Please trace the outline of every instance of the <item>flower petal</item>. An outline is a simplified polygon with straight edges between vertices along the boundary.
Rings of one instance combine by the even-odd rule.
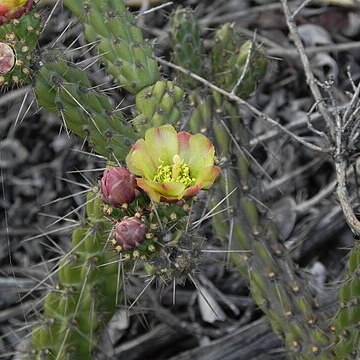
[[[164,125],[158,128],[151,128],[146,131],[145,136],[145,140],[149,153],[155,164],[160,165],[159,160],[164,162],[165,165],[169,165],[173,163],[173,158],[178,152],[178,144],[177,135],[176,131],[173,126],[169,125]]]
[[[178,144],[178,153],[181,159],[183,159],[186,164],[187,164],[190,158],[191,153],[190,152],[190,142],[189,144],[190,139],[193,135],[187,132],[181,132],[177,134]]]
[[[157,164],[154,163],[151,157],[151,155],[147,145],[144,139],[138,139],[132,147],[129,153],[126,158],[126,163],[129,170],[132,173],[139,176],[142,176],[148,179],[152,179],[154,176],[157,169]]]
[[[221,172],[221,169],[217,166],[211,166],[202,169],[196,180],[196,185],[200,185],[202,190],[203,189],[208,189],[212,186],[214,182]]]
[[[213,145],[208,138],[201,134],[192,135],[189,139],[189,144],[187,152],[187,161],[184,159],[190,169],[191,176],[197,179],[203,172],[203,169],[214,165],[215,154],[215,150]]]
[[[182,198],[187,199],[189,199],[196,195],[201,189],[201,185],[200,184],[189,187],[185,190],[182,195]]]
[[[145,179],[141,178],[137,178],[137,185],[144,190],[153,201],[158,202],[162,201],[162,197],[169,199],[176,200],[180,200],[185,189],[185,185],[181,183],[176,182],[160,183]]]

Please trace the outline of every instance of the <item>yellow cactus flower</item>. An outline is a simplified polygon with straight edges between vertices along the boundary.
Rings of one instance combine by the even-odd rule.
[[[138,139],[131,149],[125,160],[129,171],[138,176],[136,179],[138,186],[146,192],[153,201],[176,202],[180,200],[190,198],[197,194],[201,189],[207,189],[211,187],[221,171],[219,167],[214,165],[215,155],[215,150],[213,145],[209,139],[201,134],[192,135],[187,132],[181,132],[177,133],[173,126],[169,125],[165,125],[158,128],[152,128],[147,130],[145,134],[145,139]]]

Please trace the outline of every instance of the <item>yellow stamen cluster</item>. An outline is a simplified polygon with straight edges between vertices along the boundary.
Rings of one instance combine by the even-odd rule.
[[[164,161],[160,161],[160,165],[158,167],[155,175],[153,181],[161,183],[178,182],[184,184],[187,188],[195,183],[195,178],[191,178],[190,174],[190,170],[187,164],[184,163],[184,160],[181,159],[179,155],[174,155],[173,160],[173,165],[164,165]]]

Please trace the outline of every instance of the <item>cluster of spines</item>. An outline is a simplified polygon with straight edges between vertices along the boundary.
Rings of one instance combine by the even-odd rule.
[[[109,97],[93,88],[85,72],[80,68],[66,61],[58,51],[50,52],[43,56],[43,64],[37,76],[35,90],[39,104],[49,110],[57,112],[60,118],[62,118],[67,128],[79,136],[88,140],[93,147],[98,153],[115,161],[120,161],[124,160],[129,148],[136,138],[136,135],[131,126],[125,122],[124,118],[121,112],[114,107]]]
[[[112,1],[95,0],[89,1],[83,0],[79,1],[65,0],[64,2],[69,9],[85,24],[85,36],[88,42],[96,44],[97,49],[100,55],[102,61],[119,86],[130,92],[135,94],[146,86],[154,84],[159,78],[158,64],[153,57],[153,49],[144,39],[141,29],[136,26],[134,16],[126,9],[123,1],[111,0]]]
[[[4,74],[0,75],[0,86],[9,86],[16,85],[20,86],[31,81],[33,63],[35,59],[37,46],[42,24],[41,17],[38,12],[32,11],[18,19],[12,19],[6,24],[0,26],[0,41],[11,46],[14,52],[14,66],[10,71]]]

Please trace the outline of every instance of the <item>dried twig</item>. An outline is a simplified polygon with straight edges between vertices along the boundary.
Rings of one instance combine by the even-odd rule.
[[[203,84],[208,87],[216,91],[238,104],[244,106],[250,110],[251,112],[262,120],[267,122],[275,126],[288,135],[293,139],[297,141],[311,150],[323,153],[328,153],[334,150],[331,148],[324,148],[311,143],[296,135],[268,115],[264,113],[248,102],[237,96],[213,84],[207,80],[195,74],[190,71],[156,56],[156,60],[160,63],[172,68],[189,76]]]

